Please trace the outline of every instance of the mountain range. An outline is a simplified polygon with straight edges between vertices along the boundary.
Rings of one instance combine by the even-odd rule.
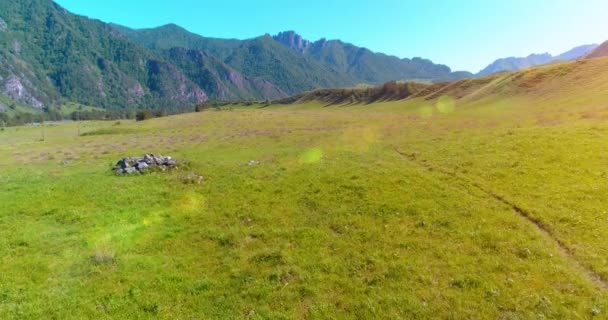
[[[308,41],[292,31],[273,36],[267,35],[245,40],[206,38],[172,24],[152,29],[136,30],[72,14],[51,0],[21,0],[17,1],[0,1],[0,94],[20,103],[40,108],[57,106],[69,102],[73,102],[110,109],[137,107],[173,109],[185,108],[208,100],[247,100],[276,99],[318,88],[354,86],[360,84],[378,84],[391,80],[410,80],[439,81],[459,79],[472,76],[469,72],[453,72],[450,68],[421,58],[403,59],[379,53],[337,40]]]
[[[469,72],[453,72],[449,67],[436,64],[423,58],[403,59],[379,53],[337,40],[322,39],[314,42],[304,39],[294,31],[282,32],[275,36],[265,35],[253,39],[243,40],[208,38],[194,34],[174,24],[170,24],[158,28],[138,30],[116,25],[114,27],[132,41],[165,56],[170,52],[178,48],[194,52],[204,53],[247,77],[264,79],[279,88],[281,92],[291,95],[316,88],[343,86],[350,86],[362,83],[369,84],[378,84],[393,80],[415,80],[440,81],[458,79],[471,76]]]
[[[590,44],[576,47],[555,57],[548,53],[540,54],[532,54],[526,57],[511,57],[498,59],[479,72],[476,76],[485,76],[497,73],[499,72],[520,70],[532,67],[551,63],[559,61],[568,61],[575,60],[584,56],[598,47],[598,44]]]
[[[166,111],[180,111],[209,100],[219,101],[280,99],[318,88],[352,87],[360,85],[376,85],[395,80],[426,82],[452,81],[475,76],[468,72],[453,72],[449,67],[421,58],[404,59],[380,53],[338,40],[309,41],[292,30],[272,36],[268,34],[245,40],[203,37],[174,24],[148,29],[133,29],[72,14],[51,0],[20,0],[16,1],[0,1],[0,111],[7,109],[7,100],[41,109],[75,103],[115,110],[138,108],[162,109]],[[560,60],[573,60],[586,56],[601,55],[606,44],[601,47],[594,45],[580,46],[560,55],[534,54],[524,58],[512,58],[499,59],[476,75],[483,76],[503,71],[512,71]]]

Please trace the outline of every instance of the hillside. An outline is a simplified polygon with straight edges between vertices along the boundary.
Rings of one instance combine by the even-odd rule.
[[[608,56],[608,41],[606,42],[605,42],[597,48],[588,54],[584,56],[584,59],[591,59],[595,58],[604,57]]]
[[[270,82],[259,77],[248,77],[243,75],[221,61],[202,50],[192,50],[181,48],[174,48],[164,52],[165,57],[183,71],[185,75],[206,92],[209,93],[209,97],[214,100],[239,100],[241,101],[253,99],[259,100],[266,99],[275,99],[287,96],[285,92]]]
[[[548,53],[540,54],[532,54],[526,57],[516,57],[502,58],[495,61],[479,72],[476,76],[485,76],[500,72],[509,71],[515,71],[559,61],[568,61],[575,60],[587,54],[591,51],[598,47],[595,43],[590,45],[579,46],[561,54],[554,56]]]
[[[1,1],[0,6],[1,29],[0,34],[0,59],[1,93],[17,101],[40,108],[59,104],[65,100],[108,108],[117,108],[142,105],[159,107],[167,105],[176,108],[206,100],[208,95],[186,77],[183,72],[158,55],[125,39],[106,24],[71,14],[50,0],[29,0],[25,1]]]
[[[484,77],[430,84],[418,83],[388,83],[380,87],[341,89],[324,89],[311,91],[278,101],[283,104],[296,104],[313,101],[318,101],[330,106],[346,106],[367,105],[375,103],[388,102],[424,101],[435,101],[441,97],[449,97],[458,105],[469,105],[483,103],[489,101],[527,99],[540,100],[544,106],[548,100],[553,101],[556,107],[565,107],[570,103],[574,104],[585,103],[597,103],[601,106],[601,101],[608,98],[608,57],[599,59],[565,62],[530,68],[525,70],[502,73]]]
[[[354,78],[359,83],[378,84],[393,80],[431,80],[436,81],[458,79],[473,76],[467,72],[454,72],[447,66],[435,64],[431,61],[422,58],[402,59],[396,57],[374,52],[339,40],[331,40],[321,39],[314,42],[304,39],[294,31],[287,31],[272,37],[277,41],[288,47],[311,57],[329,66],[340,73],[344,73]]]
[[[247,40],[228,40],[202,37],[175,25],[168,25],[152,29],[133,30],[122,26],[113,25],[117,30],[133,41],[158,52],[163,52],[176,47],[207,52],[244,75],[263,79],[269,81],[288,94],[295,94],[316,88],[327,87],[344,87],[362,83],[379,84],[393,80],[420,80],[437,81],[459,79],[471,76],[469,72],[452,72],[450,68],[421,58],[403,59],[378,53],[337,40],[328,40],[322,39],[314,42],[304,39],[293,31],[284,32],[271,37],[267,35]]]
[[[350,86],[361,83],[378,84],[389,80],[414,79],[434,81],[467,77],[469,73],[454,73],[448,68],[423,59],[399,59],[336,41],[321,40],[311,44],[311,51],[294,49],[279,37],[263,36],[246,40],[204,38],[172,24],[153,29],[135,30],[74,15],[50,0],[0,1],[0,94],[17,102],[44,109],[72,102],[112,109],[139,108],[160,108],[169,111],[179,110],[207,100],[253,100],[276,99],[318,88]],[[285,37],[298,36],[293,33],[285,33]]]

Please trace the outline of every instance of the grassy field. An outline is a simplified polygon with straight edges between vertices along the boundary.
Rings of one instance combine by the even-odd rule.
[[[533,319],[602,319],[608,316],[608,241],[608,121],[608,74],[577,83],[575,79],[608,68],[608,59],[581,65],[567,64],[498,76],[478,87],[465,85],[446,89],[434,99],[382,102],[371,105],[329,106],[323,102],[203,112],[138,122],[88,122],[39,127],[7,128],[0,136],[0,318],[41,319],[121,318],[126,319]],[[119,158],[153,152],[190,162],[176,171],[132,177],[115,177],[110,168]],[[202,184],[184,184],[184,178],[192,172],[206,177]]]

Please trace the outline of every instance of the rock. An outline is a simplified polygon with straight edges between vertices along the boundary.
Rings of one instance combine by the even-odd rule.
[[[154,157],[148,154],[146,154],[143,159],[145,162],[146,163],[150,165],[155,163]]]
[[[252,160],[251,159],[248,163],[249,166],[253,166],[261,164],[260,163],[260,161]]]
[[[149,168],[149,166],[146,162],[142,161],[143,162],[138,162],[136,166],[136,168],[140,171],[145,170]]]
[[[136,168],[130,167],[126,167],[128,168],[123,169],[124,173],[127,174],[131,174],[138,173],[138,170]]]
[[[120,169],[125,169],[129,167],[130,167],[129,162],[129,158],[123,158],[123,159],[117,162],[116,166],[122,168]]]
[[[127,175],[143,173],[150,170],[154,170],[167,171],[165,170],[176,168],[177,162],[173,158],[160,155],[147,154],[140,158],[132,158],[126,157],[118,161],[112,170],[118,175]],[[194,180],[198,181],[198,177]]]

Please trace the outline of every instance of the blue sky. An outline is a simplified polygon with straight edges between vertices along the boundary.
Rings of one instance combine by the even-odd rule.
[[[274,0],[212,0],[57,0],[56,2],[75,13],[136,28],[153,27],[169,23],[175,23],[203,36],[246,39],[268,33],[273,34],[287,30],[295,30],[307,39],[316,40],[320,38],[339,39],[376,51],[403,57],[422,57],[448,65],[456,70],[478,71],[497,58],[508,56],[523,56],[533,53],[560,53],[578,45],[608,41],[608,19],[604,16],[608,10],[608,0],[514,0],[504,1],[460,0],[411,1],[407,0]]]

